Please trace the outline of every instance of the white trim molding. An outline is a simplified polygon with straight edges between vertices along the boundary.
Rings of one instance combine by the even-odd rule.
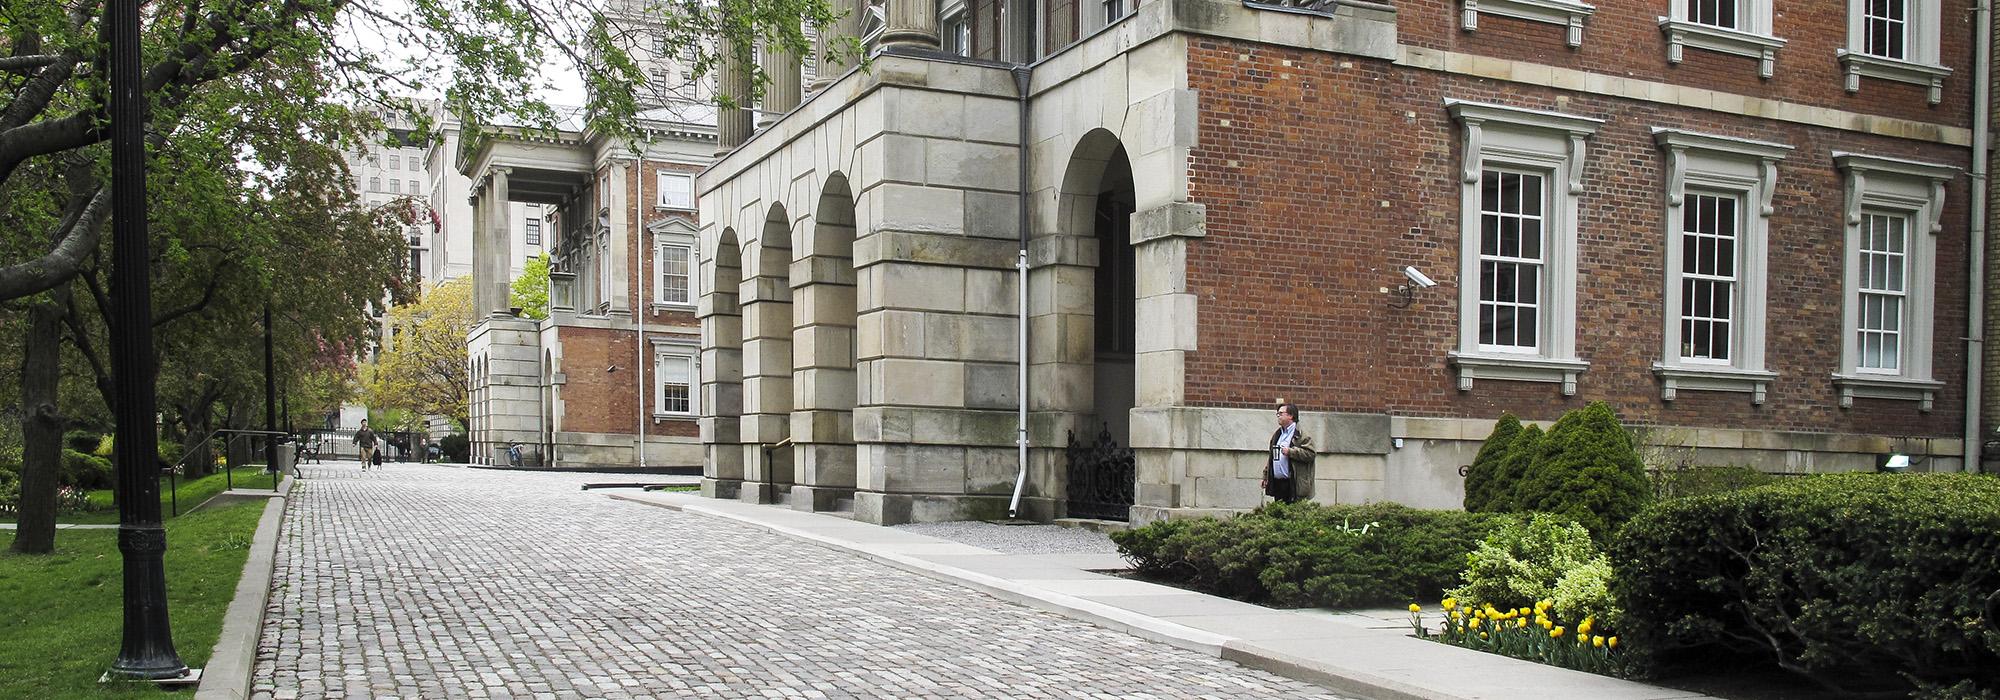
[[[1899,26],[1879,26],[1880,32],[1872,32],[1868,22],[1867,10],[1870,0],[1848,0],[1848,22],[1847,45],[1836,52],[1844,72],[1846,92],[1859,92],[1862,76],[1924,86],[1928,89],[1927,102],[1933,105],[1941,103],[1943,80],[1954,72],[1941,64],[1940,37],[1941,13],[1939,0],[1888,0],[1901,4],[1901,17],[1886,21]],[[1871,48],[1868,43],[1871,34],[1887,45]]]
[[[1462,128],[1459,344],[1447,361],[1457,368],[1458,390],[1470,391],[1475,379],[1560,383],[1564,395],[1575,395],[1578,377],[1589,365],[1576,355],[1576,266],[1578,206],[1587,141],[1605,121],[1555,112],[1446,99],[1447,112]],[[1486,213],[1482,209],[1483,180],[1489,172],[1544,183],[1532,208],[1539,222],[1534,255],[1520,254],[1538,273],[1528,291],[1533,311],[1531,341],[1482,345],[1481,261]]]
[[[1960,173],[1958,167],[1835,151],[1831,156],[1846,178],[1846,200],[1842,218],[1845,231],[1841,368],[1832,376],[1842,408],[1852,408],[1855,397],[1917,401],[1921,411],[1931,411],[1940,382],[1932,377],[1932,341],[1935,298],[1936,234],[1940,232],[1946,185]],[[1871,327],[1886,329],[1897,338],[1892,349],[1885,345],[1871,346],[1876,359],[1865,367],[1861,335],[1863,264],[1870,263],[1871,277],[1885,277],[1892,292],[1900,295],[1893,310],[1872,312],[1889,318],[1872,320]],[[1888,222],[1901,228],[1889,233],[1870,227],[1877,222]],[[1886,256],[1874,248],[1886,241]],[[1872,242],[1863,240],[1864,234],[1883,239]],[[1870,247],[1871,258],[1864,259],[1863,247]]]
[[[1477,30],[1479,14],[1483,13],[1492,15],[1560,25],[1566,28],[1566,44],[1572,48],[1580,47],[1583,42],[1584,20],[1593,14],[1596,8],[1592,5],[1566,0],[1462,0],[1461,29],[1468,32]]]
[[[1662,357],[1652,367],[1662,382],[1662,401],[1673,401],[1681,390],[1749,392],[1753,404],[1763,404],[1776,374],[1765,369],[1768,260],[1768,219],[1775,212],[1772,202],[1778,179],[1777,165],[1794,149],[1783,144],[1654,127],[1654,141],[1666,154]],[[1684,297],[1690,273],[1703,277],[1729,294],[1720,312],[1707,308],[1701,315],[1722,320],[1697,322],[1725,328],[1726,343],[1703,351],[1683,336],[1683,311],[1690,301]],[[1689,214],[1700,217],[1727,216],[1727,222],[1702,221],[1712,234],[1726,234],[1709,241],[1712,247],[1726,242],[1731,249],[1709,269],[1688,273],[1684,242]],[[1692,189],[1715,210],[1688,210],[1688,193]],[[1716,248],[1707,252],[1722,257],[1726,252]],[[1710,290],[1710,305],[1719,291]]]
[[[1671,0],[1670,16],[1658,17],[1658,25],[1668,38],[1668,61],[1675,64],[1683,62],[1685,46],[1758,59],[1760,77],[1767,80],[1775,75],[1775,53],[1787,42],[1773,35],[1771,0],[1738,0],[1736,7],[1738,15],[1734,20],[1735,28],[1693,21],[1689,5],[1703,0]]]

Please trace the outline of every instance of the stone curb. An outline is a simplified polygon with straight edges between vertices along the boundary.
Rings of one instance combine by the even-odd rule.
[[[266,609],[270,596],[285,508],[294,479],[287,477],[281,482],[276,495],[270,498],[261,517],[234,597],[226,610],[222,628],[195,696],[195,700],[240,700],[248,697]]]

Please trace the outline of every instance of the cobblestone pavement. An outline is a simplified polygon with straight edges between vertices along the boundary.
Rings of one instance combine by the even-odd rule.
[[[1315,686],[1004,602],[978,592],[736,523],[610,499],[577,487],[587,481],[645,481],[645,476],[526,474],[402,463],[363,475],[351,464],[307,465],[290,502],[252,688],[254,698],[880,698],[1168,698],[1333,697]]]

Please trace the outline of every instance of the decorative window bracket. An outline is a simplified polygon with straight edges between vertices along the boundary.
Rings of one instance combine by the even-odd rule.
[[[1462,0],[1461,27],[1463,31],[1476,31],[1480,13],[1560,25],[1566,28],[1566,44],[1573,49],[1582,46],[1584,20],[1593,14],[1596,8],[1588,4],[1563,0]]]
[[[1690,46],[1726,54],[1750,57],[1759,60],[1759,77],[1769,79],[1775,75],[1775,52],[1786,44],[1785,40],[1776,37],[1704,25],[1660,16],[1658,23],[1669,39],[1668,61],[1677,65],[1684,60],[1684,48]]]
[[[1951,68],[1869,55],[1840,48],[1837,53],[1845,74],[1845,90],[1851,94],[1860,90],[1860,80],[1863,76],[1924,86],[1928,88],[1927,103],[1934,106],[1941,102],[1943,80],[1953,72]]]

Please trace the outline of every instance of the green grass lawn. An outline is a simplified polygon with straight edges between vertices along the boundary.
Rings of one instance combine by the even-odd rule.
[[[116,530],[61,530],[57,534],[55,554],[38,556],[17,555],[0,548],[0,628],[7,631],[0,635],[0,698],[56,699],[164,695],[150,686],[100,685],[97,681],[119,654],[122,630],[122,559],[116,547]],[[204,666],[219,636],[224,611],[234,595],[265,502],[249,502],[222,506],[166,521],[169,547],[165,556],[170,618],[175,646],[183,662],[192,667]],[[11,544],[13,533],[0,530],[0,543]]]
[[[261,490],[268,491],[274,487],[274,476],[264,472],[261,466],[237,468],[226,480],[223,472],[192,480],[176,480],[180,512],[186,513],[215,495],[221,493],[233,482],[235,489]],[[86,494],[96,510],[87,512],[58,515],[58,522],[84,524],[117,524],[118,514],[114,506],[111,490],[95,490]],[[168,490],[169,482],[163,478],[159,483],[162,518],[172,518],[174,494]],[[0,518],[0,522],[15,522],[16,518],[12,515]]]

